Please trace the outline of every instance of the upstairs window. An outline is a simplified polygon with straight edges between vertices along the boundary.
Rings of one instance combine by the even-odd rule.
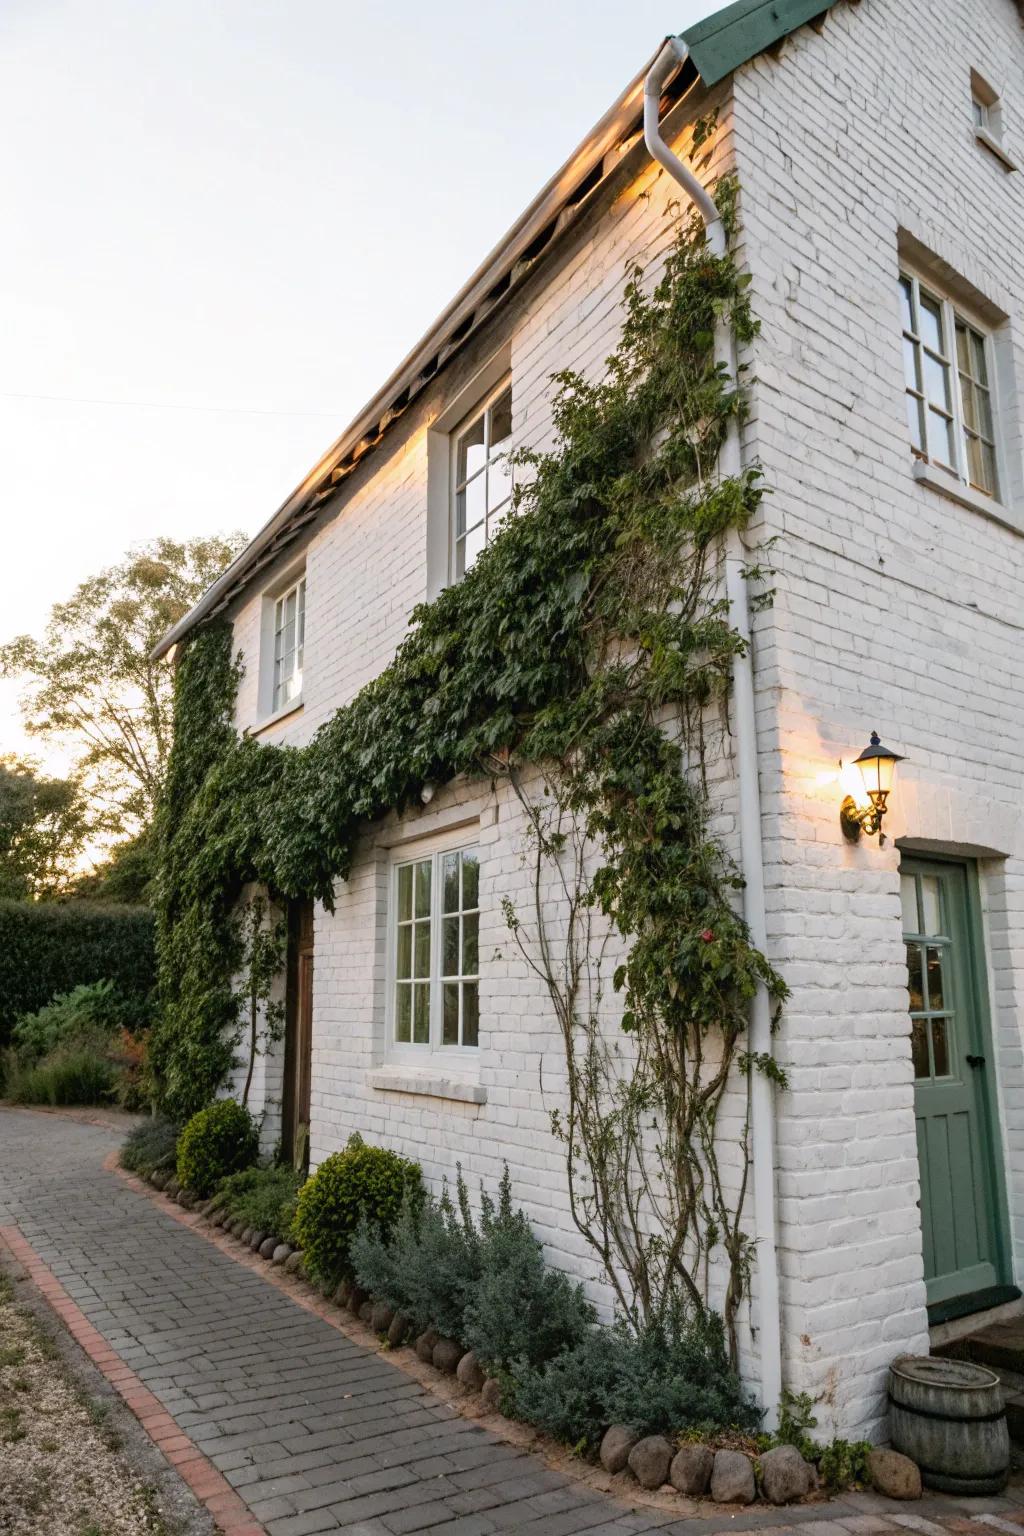
[[[304,646],[306,580],[304,576],[276,599],[274,606],[273,631],[273,684],[272,707],[274,711],[282,709],[299,698],[302,694]]]
[[[958,312],[948,298],[922,284],[913,274],[901,273],[899,282],[908,427],[913,451],[918,458],[936,465],[983,495],[998,498],[997,445],[992,382],[991,336]]]
[[[510,510],[513,484],[511,467],[507,455],[511,445],[512,419],[511,381],[506,378],[452,434],[451,580],[459,580],[472,565]]]

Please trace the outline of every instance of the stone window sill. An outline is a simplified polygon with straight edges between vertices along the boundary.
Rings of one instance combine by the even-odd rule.
[[[245,736],[256,736],[278,724],[285,719],[300,712],[304,707],[304,698],[300,695],[246,729]]]
[[[480,1083],[469,1078],[456,1076],[439,1069],[390,1064],[369,1070],[367,1078],[369,1086],[377,1091],[391,1091],[428,1096],[479,1105],[487,1102],[487,1090]]]
[[[1024,526],[1013,508],[986,495],[924,460],[915,459],[913,463],[913,476],[919,483],[966,507],[1019,532],[1024,532]]]
[[[1019,169],[1018,163],[1013,158],[998,139],[988,130],[979,126],[975,131],[975,139],[999,160],[1008,171],[1015,171]]]

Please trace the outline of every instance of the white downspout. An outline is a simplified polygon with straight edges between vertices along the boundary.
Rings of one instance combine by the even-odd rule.
[[[726,593],[733,625],[745,643],[743,653],[734,659],[733,682],[738,779],[741,864],[744,879],[743,912],[754,945],[764,953],[767,947],[761,819],[749,601],[743,544],[738,529],[730,529],[726,544]],[[759,1348],[765,1429],[775,1429],[782,1384],[781,1359],[781,1325],[776,1237],[774,1094],[772,1082],[760,1071],[751,1073],[751,1146],[760,1315]],[[669,37],[646,77],[644,89],[644,138],[650,154],[687,193],[704,221],[709,248],[717,258],[726,255],[726,233],[716,203],[695,175],[671,150],[660,134],[659,103],[664,87],[689,56],[687,46],[679,37]],[[756,1054],[770,1054],[772,1047],[770,999],[761,985],[752,1004],[749,1028],[749,1049]],[[732,417],[718,462],[723,478],[738,475],[742,469],[738,421]],[[737,377],[733,334],[726,320],[715,328],[715,361],[725,365],[731,379]]]

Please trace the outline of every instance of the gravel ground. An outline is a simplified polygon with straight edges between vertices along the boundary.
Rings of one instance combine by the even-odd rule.
[[[159,1488],[159,1468],[143,1465],[133,1452],[131,1428],[124,1422],[120,1404],[83,1383],[70,1360],[67,1337],[42,1323],[37,1308],[22,1303],[10,1279],[0,1272],[0,1534],[15,1536],[168,1536],[209,1527],[204,1518],[198,1525],[178,1511],[167,1512],[165,1491]]]

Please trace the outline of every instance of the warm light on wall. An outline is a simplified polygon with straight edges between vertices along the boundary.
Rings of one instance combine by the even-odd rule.
[[[873,731],[869,743],[850,764],[841,764],[841,784],[846,793],[839,812],[843,834],[853,842],[864,832],[871,836],[878,833],[880,844],[884,839],[881,829],[887,809],[887,801],[892,788],[896,764],[904,758],[882,744],[877,733]]]

